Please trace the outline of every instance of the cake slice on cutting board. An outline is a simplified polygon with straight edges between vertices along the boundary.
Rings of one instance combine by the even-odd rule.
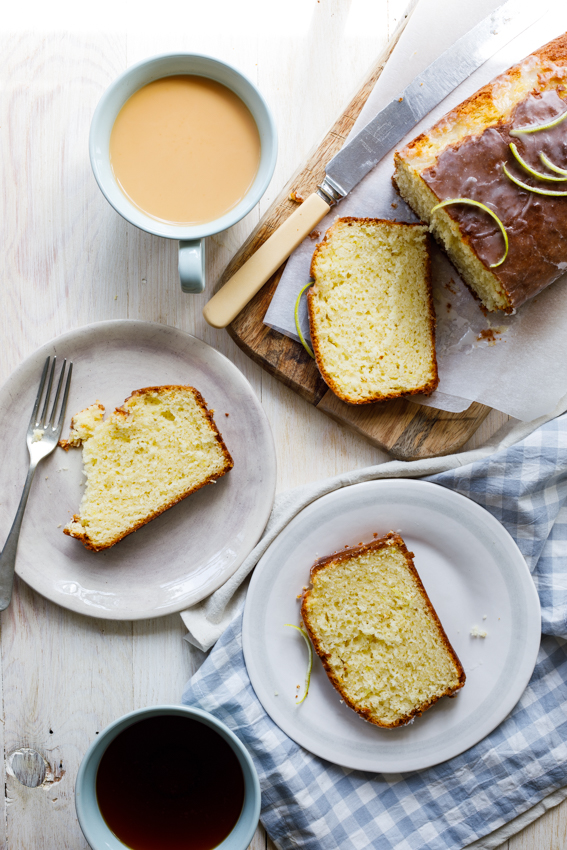
[[[329,229],[313,255],[311,270],[314,284],[307,294],[311,338],[317,364],[325,381],[338,397],[351,404],[362,404],[410,395],[431,393],[438,383],[435,349],[435,317],[431,294],[429,246],[427,228],[421,225],[366,218],[341,218]]]
[[[346,703],[366,720],[381,727],[394,728],[405,724],[428,709],[444,696],[451,696],[465,685],[465,673],[432,605],[413,562],[413,555],[398,534],[391,533],[368,544],[336,553],[315,563],[311,571],[311,587],[303,596],[302,617],[315,649],[321,659],[330,680]]]

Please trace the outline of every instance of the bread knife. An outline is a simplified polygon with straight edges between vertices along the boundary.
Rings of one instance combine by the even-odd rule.
[[[229,325],[263,285],[324,217],[336,203],[340,202],[408,132],[454,89],[500,49],[545,14],[549,5],[535,0],[508,0],[453,44],[418,76],[331,159],[326,168],[326,175],[316,192],[309,196],[298,208],[260,247],[207,303],[203,311],[204,319],[213,327],[221,328]]]

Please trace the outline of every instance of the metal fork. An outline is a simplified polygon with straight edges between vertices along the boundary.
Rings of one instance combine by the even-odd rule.
[[[47,415],[57,359],[55,356],[49,370],[50,358],[48,356],[44,366],[26,437],[30,460],[30,464],[20,501],[14,521],[0,556],[0,612],[9,606],[11,600],[17,548],[22,520],[35,471],[39,462],[54,450],[60,438],[69,391],[73,364],[69,364],[59,416],[55,425],[55,415],[64,379],[66,367],[66,360],[64,360],[57,386],[55,396],[49,417]],[[39,412],[48,373],[47,389],[41,414]]]

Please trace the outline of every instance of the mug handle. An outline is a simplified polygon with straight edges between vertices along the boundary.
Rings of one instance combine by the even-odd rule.
[[[189,293],[196,294],[205,290],[205,240],[203,238],[195,240],[187,240],[179,241],[179,260],[178,265],[181,288],[184,293]]]

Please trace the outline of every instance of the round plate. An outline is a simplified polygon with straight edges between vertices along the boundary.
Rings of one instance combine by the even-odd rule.
[[[540,641],[540,608],[537,593],[523,557],[509,534],[489,513],[470,500],[441,486],[414,480],[383,480],[354,485],[324,496],[303,510],[275,540],[256,567],[247,597],[243,633],[244,656],[252,684],[267,713],[288,736],[314,754],[344,767],[376,772],[396,773],[427,768],[457,755],[480,741],[504,719],[519,699],[534,669]],[[315,655],[310,691],[305,703],[295,704],[296,685],[304,683],[308,655],[302,637],[285,623],[299,624],[301,589],[309,584],[310,569],[316,559],[391,531],[399,531],[415,557],[415,566],[466,673],[467,682],[455,699],[442,699],[414,722],[400,729],[383,729],[366,722],[340,701],[319,660]],[[487,638],[473,638],[470,633],[474,624],[487,631]]]
[[[205,398],[234,461],[234,468],[214,485],[204,487],[110,549],[96,553],[88,550],[78,541],[63,534],[62,528],[79,508],[82,492],[82,451],[57,449],[39,465],[25,514],[17,553],[16,572],[32,587],[47,598],[67,608],[89,616],[130,620],[160,616],[183,610],[213,592],[233,574],[257,542],[269,518],[275,490],[276,468],[275,452],[269,424],[249,383],[228,359],[205,343],[175,328],[153,323],[120,320],[93,324],[72,331],[43,346],[23,363],[0,390],[0,429],[7,449],[2,469],[3,497],[0,502],[0,539],[5,540],[17,508],[28,465],[25,436],[45,358],[50,355],[73,360],[74,367],[63,437],[67,434],[71,415],[99,399],[110,413],[136,389],[165,384],[186,384],[196,387]]]

